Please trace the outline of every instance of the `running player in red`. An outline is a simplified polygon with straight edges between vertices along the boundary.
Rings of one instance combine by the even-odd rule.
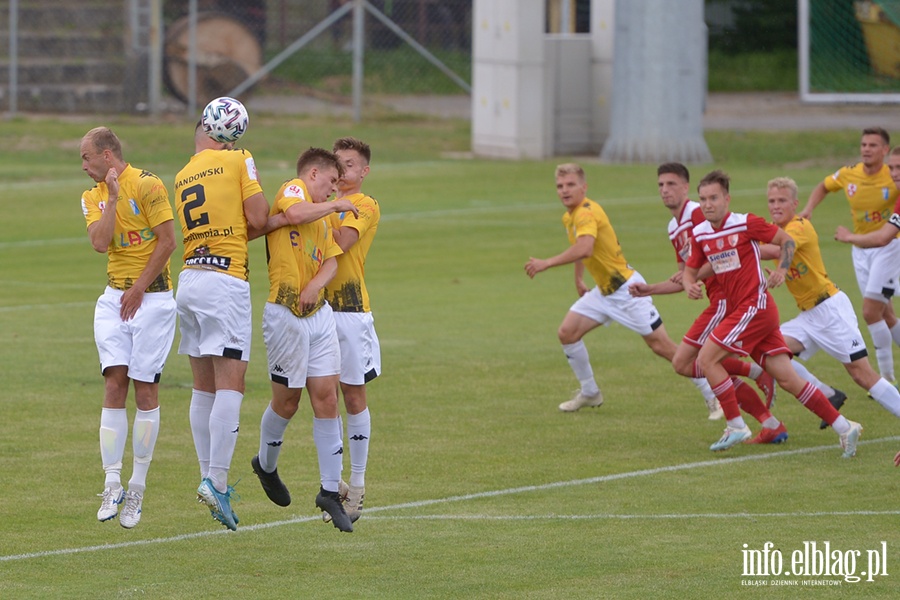
[[[690,254],[687,258],[682,283],[689,298],[702,299],[703,291],[698,278],[699,269],[707,262],[711,265],[731,311],[712,332],[700,350],[697,361],[719,400],[727,420],[727,426],[722,437],[709,448],[714,451],[726,450],[750,438],[752,434],[741,416],[731,380],[722,362],[732,355],[749,356],[774,377],[782,388],[792,394],[806,407],[828,423],[838,433],[845,458],[854,457],[862,428],[860,424],[847,420],[829,402],[823,393],[797,375],[790,363],[791,354],[780,332],[778,310],[767,288],[782,285],[796,250],[794,240],[785,231],[753,214],[730,213],[729,177],[717,170],[706,175],[698,185],[699,204],[707,221],[694,227]],[[766,279],[760,262],[759,243],[772,243],[781,247],[781,256],[776,269]]]
[[[689,199],[689,171],[682,163],[673,162],[660,165],[657,170],[659,193],[665,207],[674,215],[668,225],[668,236],[673,246],[679,270],[668,280],[654,284],[638,283],[630,286],[629,290],[633,296],[640,296],[683,292],[681,278],[686,258],[690,251],[690,236],[693,226],[705,220],[698,204]],[[694,365],[699,350],[709,333],[719,323],[726,313],[726,303],[720,287],[716,284],[710,267],[705,267],[703,276],[711,303],[696,320],[678,346],[672,362],[675,371],[684,376],[694,378],[701,377]],[[760,388],[766,395],[765,406],[754,390],[737,379],[733,380],[739,403],[743,409],[764,422],[771,416],[767,410],[775,396],[775,380],[756,364],[729,357],[725,362],[729,374],[754,378]],[[715,395],[710,392],[711,398],[706,398],[711,420],[721,419],[723,414]],[[787,438],[787,433],[776,418],[773,430],[780,427],[780,431],[769,442],[781,442]]]

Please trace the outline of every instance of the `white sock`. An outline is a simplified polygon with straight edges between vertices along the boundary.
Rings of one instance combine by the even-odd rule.
[[[826,384],[822,382],[814,375],[801,363],[795,359],[792,359],[791,363],[796,373],[802,378],[812,384],[818,389],[827,397],[829,398],[834,395],[835,390]]]
[[[878,382],[869,389],[869,394],[885,408],[895,416],[900,417],[900,391],[884,378],[880,378]]]
[[[832,429],[839,435],[842,435],[846,433],[850,430],[850,425],[847,419],[841,414],[831,425]]]
[[[325,491],[338,492],[341,477],[343,448],[341,436],[341,426],[338,418],[330,419],[313,418],[313,437],[317,452],[322,487]]]
[[[583,340],[571,344],[562,345],[564,352],[569,364],[581,386],[581,393],[588,396],[594,396],[598,394],[600,390],[595,380],[588,353]]]
[[[727,420],[727,424],[730,428],[737,429],[741,429],[747,426],[741,415],[736,418]]]
[[[705,400],[711,401],[715,396],[705,378],[690,378],[692,383],[696,386],[703,396]]]
[[[365,483],[365,477],[371,432],[371,422],[369,409],[367,408],[357,414],[347,414],[347,426],[348,448],[350,455],[351,472],[349,484],[358,487],[363,487]]]
[[[260,431],[259,460],[261,468],[265,471],[271,473],[277,468],[277,462],[280,454],[285,432],[290,420],[282,417],[273,411],[270,403],[265,410],[261,420]]]
[[[762,375],[763,371],[762,367],[751,360],[750,365],[750,369],[749,378],[754,380],[758,378]]]
[[[209,420],[210,443],[209,478],[219,492],[225,493],[227,489],[228,473],[238,437],[240,410],[243,397],[241,393],[234,390],[217,390],[215,398],[215,402]]]
[[[892,341],[891,332],[884,320],[868,325],[869,332],[875,349],[876,359],[881,376],[890,382],[895,380],[893,364]]]
[[[778,419],[773,416],[771,416],[765,420],[761,423],[762,427],[768,429],[777,429],[781,423]]]
[[[114,489],[121,487],[121,477],[122,461],[127,438],[128,424],[126,409],[103,408],[101,412],[100,428],[99,432],[101,461],[106,474],[105,481],[105,487],[110,487]]]
[[[889,328],[894,343],[900,346],[900,319],[893,327]]]
[[[194,443],[200,469],[201,480],[209,476],[210,450],[210,415],[212,411],[215,399],[215,394],[193,389],[190,405],[190,424]]]
[[[146,485],[146,479],[159,431],[160,415],[160,409],[158,407],[149,411],[137,410],[132,430],[132,437],[134,458],[133,473],[129,483],[129,491],[134,491],[143,496]]]

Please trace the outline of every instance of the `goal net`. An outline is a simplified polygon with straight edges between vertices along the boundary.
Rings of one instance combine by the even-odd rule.
[[[799,46],[799,80],[801,100],[811,102],[854,102],[887,103],[900,102],[900,0],[798,0]]]

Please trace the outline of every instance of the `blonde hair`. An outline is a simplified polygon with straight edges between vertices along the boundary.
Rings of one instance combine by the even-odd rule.
[[[798,198],[798,187],[795,181],[789,177],[776,177],[768,182],[766,190],[774,188],[788,190],[793,200]]]
[[[583,168],[579,165],[575,163],[565,163],[557,166],[555,172],[555,177],[558,178],[564,175],[571,174],[575,174],[581,182],[585,181],[585,174]]]

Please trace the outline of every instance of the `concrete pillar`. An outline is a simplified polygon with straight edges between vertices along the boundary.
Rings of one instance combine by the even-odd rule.
[[[612,104],[611,109],[610,134],[599,157],[605,161],[621,163],[656,163],[675,160],[687,163],[707,163],[713,160],[703,137],[702,118],[705,94],[706,68],[706,37],[703,0],[615,0],[615,19]]]

